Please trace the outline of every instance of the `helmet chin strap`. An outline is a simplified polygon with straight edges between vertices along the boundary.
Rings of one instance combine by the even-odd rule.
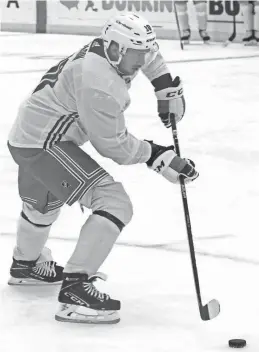
[[[121,61],[123,56],[125,55],[126,51],[123,53],[124,49],[121,49],[120,51],[118,60],[116,61],[111,60],[107,51],[106,47],[104,47],[104,49],[105,55],[107,60],[114,69],[115,67],[115,69],[120,76],[127,75],[119,70],[118,65],[119,65]]]

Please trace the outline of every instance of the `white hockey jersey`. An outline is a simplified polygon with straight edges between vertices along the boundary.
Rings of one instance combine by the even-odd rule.
[[[97,151],[102,155],[111,159],[120,164],[132,164],[145,162],[149,159],[151,152],[149,143],[139,140],[129,133],[125,125],[124,112],[130,104],[130,98],[128,93],[129,85],[108,62],[105,56],[102,38],[97,38],[78,52],[64,59],[46,73],[34,91],[20,106],[17,117],[9,135],[9,143],[13,146],[27,148],[49,148],[60,141],[72,141],[78,145],[83,145],[86,141],[90,141]],[[142,70],[151,81],[169,72],[160,52],[155,59]],[[135,75],[129,78],[134,79]]]

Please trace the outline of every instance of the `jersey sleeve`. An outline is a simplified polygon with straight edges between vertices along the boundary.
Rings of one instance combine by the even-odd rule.
[[[156,92],[157,91],[158,91],[171,86],[172,84],[172,77],[167,65],[163,57],[159,51],[154,60],[149,63],[150,64],[143,66],[142,71],[144,74],[150,81],[154,87]]]
[[[144,66],[142,69],[142,71],[147,77],[151,82],[155,79],[163,75],[170,73],[170,72],[161,53],[159,51],[156,56],[154,60],[149,63],[149,64]]]
[[[125,121],[120,104],[115,98],[108,93],[99,89],[95,89],[91,87],[86,87],[81,92],[78,102],[78,109],[79,115],[90,141],[96,150],[103,156],[111,159],[120,164],[128,165],[129,164],[143,163],[147,161],[151,154],[151,148],[148,142],[139,140],[131,134],[128,131],[125,125]]]

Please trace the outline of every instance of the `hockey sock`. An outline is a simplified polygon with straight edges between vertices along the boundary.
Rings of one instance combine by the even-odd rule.
[[[247,1],[245,3],[243,2],[240,3],[240,5],[244,20],[244,28],[245,32],[251,32],[252,35],[252,31],[254,28],[254,19],[253,10],[253,6],[250,2],[249,4]]]
[[[188,13],[187,2],[185,1],[176,1],[175,3],[179,20],[180,30],[182,31],[186,30],[190,28],[189,25],[189,18]]]
[[[207,6],[206,2],[202,1],[204,2],[197,2],[195,5],[197,19],[199,30],[206,30],[207,28]]]
[[[257,1],[255,2],[254,11],[255,11],[254,18],[254,28],[256,37],[259,38],[259,1]]]
[[[13,255],[16,260],[23,260],[27,261],[36,260],[40,255],[48,238],[49,233],[52,226],[45,226],[39,227],[34,225],[20,216],[18,220],[17,235],[16,246],[14,249]]]
[[[106,218],[98,215],[93,214],[87,219],[86,223],[82,226],[79,238],[75,249],[64,270],[64,272],[70,273],[77,272],[87,273],[88,275],[92,275],[96,273],[110,252],[120,233],[119,229],[113,222]]]

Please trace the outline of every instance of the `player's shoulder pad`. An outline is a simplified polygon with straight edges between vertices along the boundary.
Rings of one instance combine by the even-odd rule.
[[[102,58],[106,59],[105,53],[104,50],[104,46],[103,39],[99,38],[97,38],[92,41],[92,42],[89,49],[89,53],[93,53]]]
[[[85,79],[84,77],[85,85],[85,90],[89,91],[84,93],[89,94],[94,98],[94,104],[102,104],[103,99],[103,106],[107,104],[107,107],[111,107],[115,108],[116,104],[118,107],[117,112],[120,111],[122,112],[129,103],[130,99],[128,91],[126,85],[124,81],[112,68],[108,63],[108,66],[104,65],[100,65],[98,70],[93,70],[85,72]],[[98,106],[98,110],[102,109],[102,106]]]
[[[92,53],[104,59],[106,59],[104,48],[103,40],[100,38],[95,38],[94,40],[86,45],[82,48],[76,53],[75,54],[72,61],[76,61],[79,59],[83,59],[86,57],[87,53]]]
[[[121,109],[121,105],[120,103],[115,97],[108,93],[102,90],[90,88],[87,91],[87,96],[88,104],[90,108],[96,111],[115,118],[120,115]]]

